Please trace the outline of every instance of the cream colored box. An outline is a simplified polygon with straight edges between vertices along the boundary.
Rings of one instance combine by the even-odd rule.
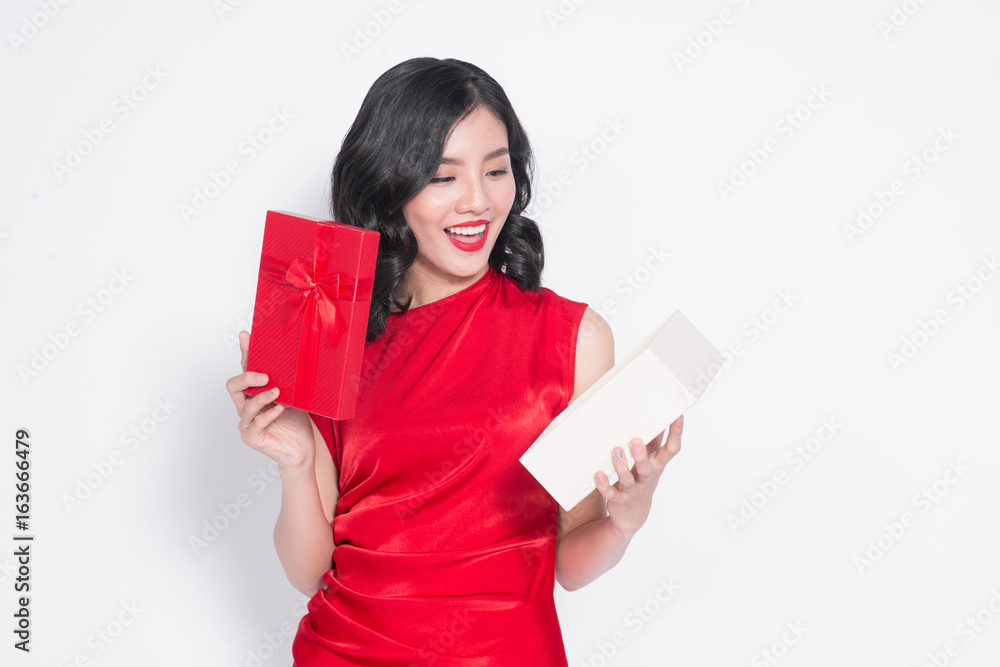
[[[613,485],[619,478],[612,464],[611,454],[614,447],[620,445],[629,453],[628,441],[637,435],[648,443],[694,403],[724,363],[723,356],[680,311],[676,310],[627,355],[556,417],[519,460],[565,510],[570,509],[595,489],[594,473],[604,469]],[[631,468],[635,461],[629,456],[628,463]]]

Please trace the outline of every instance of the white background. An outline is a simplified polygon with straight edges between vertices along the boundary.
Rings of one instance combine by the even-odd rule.
[[[677,307],[721,350],[738,350],[688,415],[682,451],[661,479],[651,515],[617,567],[579,592],[555,591],[570,665],[763,665],[765,648],[783,665],[925,665],[994,665],[1000,649],[1000,582],[998,447],[1000,281],[988,267],[1000,251],[996,202],[1000,57],[996,37],[1000,6],[987,0],[933,1],[585,2],[503,2],[402,2],[392,15],[386,2],[246,1],[227,12],[209,0],[163,3],[71,2],[47,19],[38,0],[3,3],[0,258],[3,364],[0,475],[4,665],[287,665],[300,596],[285,580],[271,543],[280,485],[261,473],[267,461],[241,443],[224,380],[240,371],[234,335],[250,321],[266,209],[326,217],[331,163],[368,87],[388,67],[413,56],[457,57],[481,65],[506,88],[538,153],[536,215],[546,242],[545,286],[602,311],[615,331],[618,358]],[[32,431],[31,655],[12,649],[15,429]],[[294,116],[252,159],[241,144],[267,127],[276,110]],[[240,168],[224,188],[206,188],[230,160]],[[181,215],[198,192],[213,195],[198,215]],[[810,443],[815,453],[798,470],[787,456]],[[665,265],[648,271],[652,248],[670,255]],[[853,232],[860,206],[879,215]],[[132,428],[147,431],[135,447],[122,440]],[[678,592],[665,604],[660,582],[672,580]],[[157,400],[176,405],[162,422]]]

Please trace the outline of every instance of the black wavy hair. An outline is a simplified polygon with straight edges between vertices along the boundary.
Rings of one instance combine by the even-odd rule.
[[[372,342],[384,331],[390,306],[405,312],[413,302],[411,293],[404,304],[395,298],[408,269],[417,257],[417,241],[402,213],[402,206],[429,184],[441,162],[445,140],[453,126],[481,106],[493,112],[507,129],[509,154],[516,190],[513,204],[488,260],[489,265],[516,281],[523,290],[538,291],[545,258],[540,230],[534,221],[520,214],[530,205],[534,160],[529,140],[502,87],[491,76],[477,66],[460,60],[423,57],[407,60],[386,71],[372,85],[342,143],[331,174],[332,217],[339,222],[380,232],[380,236],[366,341]]]

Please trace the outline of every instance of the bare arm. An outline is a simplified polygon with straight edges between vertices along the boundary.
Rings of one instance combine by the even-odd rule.
[[[322,586],[322,577],[331,568],[331,555],[335,547],[331,526],[338,497],[338,474],[327,445],[315,424],[310,420],[315,441],[313,461],[304,461],[299,465],[278,465],[282,486],[281,507],[274,530],[274,544],[287,578],[294,587],[310,597]]]
[[[611,460],[620,480],[612,486],[603,471],[594,475],[597,489],[569,511],[559,508],[555,572],[556,580],[567,590],[575,590],[584,586],[612,568],[620,561],[631,539],[644,523],[650,511],[653,491],[665,466],[679,450],[683,419],[679,418],[647,444],[635,437],[627,445],[635,461],[634,469],[628,470],[626,447],[615,447]],[[614,349],[612,331],[601,317],[588,308],[581,323],[577,346],[574,400],[614,366]]]
[[[609,521],[604,499],[596,489],[569,512],[560,507],[556,551],[555,578],[564,589],[573,591],[591,582],[619,562],[625,551],[629,540],[615,531]],[[574,392],[570,404],[614,365],[614,343],[612,331],[604,319],[588,307],[585,312],[579,328],[576,352]]]
[[[301,410],[276,403],[278,396],[277,389],[251,397],[244,393],[247,388],[265,386],[268,382],[265,374],[246,371],[249,334],[243,330],[239,335],[244,372],[227,380],[227,388],[240,416],[238,426],[244,443],[268,456],[277,463],[282,486],[281,507],[274,531],[275,547],[286,576],[295,588],[310,596],[320,588],[323,576],[330,568],[334,546],[332,522],[339,494],[338,474],[327,444],[308,414]]]

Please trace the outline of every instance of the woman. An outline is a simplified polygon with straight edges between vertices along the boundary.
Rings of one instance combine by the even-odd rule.
[[[547,424],[614,364],[613,336],[605,321],[585,304],[567,300],[540,286],[544,247],[536,224],[521,214],[529,204],[532,156],[528,140],[501,86],[477,66],[451,59],[417,58],[391,68],[374,83],[344,141],[332,174],[333,212],[337,221],[380,231],[375,283],[355,419],[335,421],[276,404],[277,390],[249,399],[242,390],[267,384],[265,374],[244,372],[226,383],[240,415],[242,440],[278,462],[283,498],[273,538],[288,580],[311,599],[293,644],[295,665],[567,665],[553,598],[554,579],[569,591],[582,587],[615,565],[649,512],[652,492],[666,463],[679,451],[682,417],[647,445],[635,437],[629,446],[637,464],[630,472],[621,446],[609,452],[620,480],[612,487],[602,471],[596,474],[597,490],[570,511],[562,510],[517,460]],[[240,332],[244,369],[249,334]]]

